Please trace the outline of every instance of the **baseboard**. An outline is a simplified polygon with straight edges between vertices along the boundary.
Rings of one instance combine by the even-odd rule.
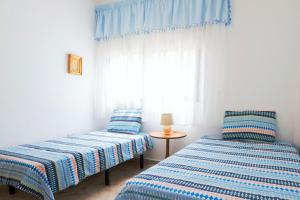
[[[152,158],[146,158],[144,159],[152,162],[158,162],[156,163],[163,161],[161,160],[160,160]]]

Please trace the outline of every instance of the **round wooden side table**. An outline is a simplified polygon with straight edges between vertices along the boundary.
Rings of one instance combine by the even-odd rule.
[[[162,132],[158,132],[159,131],[155,132],[151,132],[150,135],[151,137],[161,139],[165,139],[166,141],[166,154],[165,158],[169,157],[170,153],[170,140],[172,139],[176,139],[183,138],[187,136],[187,134],[183,132],[173,132],[167,135]]]

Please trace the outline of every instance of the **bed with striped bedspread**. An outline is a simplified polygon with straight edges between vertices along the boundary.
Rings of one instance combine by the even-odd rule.
[[[206,199],[210,200],[227,199],[264,199],[268,200],[275,199],[300,199],[300,158],[295,148],[288,143],[276,142],[272,144],[233,142],[210,138],[203,138],[186,147],[162,162],[138,175],[126,183],[126,185],[116,198],[117,200],[156,199],[176,199],[180,200],[189,199]]]
[[[28,192],[41,199],[50,200],[54,200],[54,193],[75,185],[85,178],[99,172],[110,168],[144,153],[144,152],[153,148],[153,144],[151,138],[148,134],[142,134],[134,135],[106,132],[93,132],[89,133],[74,135],[68,137],[31,144],[29,144],[0,149],[0,184],[4,184],[13,186],[23,191]]]

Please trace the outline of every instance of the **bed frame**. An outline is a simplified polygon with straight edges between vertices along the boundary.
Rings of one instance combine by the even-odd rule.
[[[110,185],[110,179],[109,175],[110,169],[106,169],[108,170],[105,170],[105,185],[108,186]],[[140,169],[144,169],[144,156],[143,154],[139,156]],[[9,193],[10,195],[14,195],[16,192],[16,188],[12,186],[8,186]]]

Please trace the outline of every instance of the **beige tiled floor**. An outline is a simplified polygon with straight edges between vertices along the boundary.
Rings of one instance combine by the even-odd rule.
[[[133,160],[122,164],[112,169],[110,173],[110,186],[104,186],[104,173],[97,174],[88,178],[75,187],[70,188],[64,191],[60,192],[55,195],[55,200],[109,200],[114,198],[123,187],[125,182],[132,177],[137,174],[143,171],[139,167],[139,160]],[[9,195],[7,186],[0,186],[0,200],[31,200],[36,199],[29,194],[20,191],[16,191],[18,192],[14,195]],[[146,169],[152,166],[157,163],[151,161],[145,160],[145,169]]]

